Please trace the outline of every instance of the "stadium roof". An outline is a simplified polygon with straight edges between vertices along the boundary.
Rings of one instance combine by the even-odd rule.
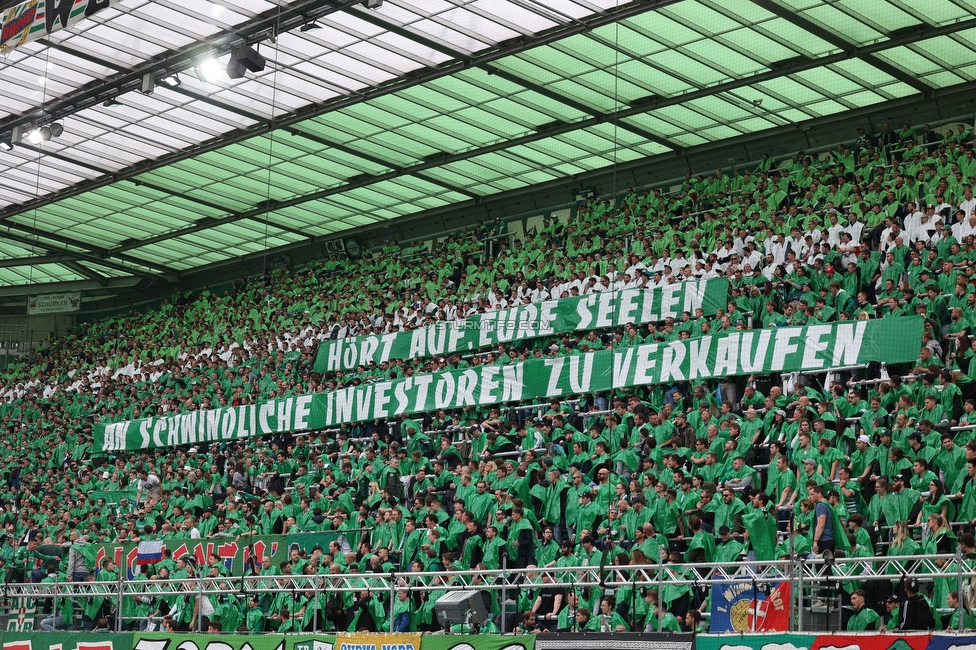
[[[376,10],[354,0],[123,0],[71,26],[15,48],[0,63],[0,137],[58,121],[65,133],[35,146],[24,138],[0,156],[0,287],[63,283],[103,295],[158,276],[172,281],[191,271],[225,264],[267,250],[371,227],[408,215],[653,156],[678,156],[703,145],[914,96],[921,100],[945,89],[971,86],[976,78],[976,14],[969,0],[931,0],[923,5],[903,0],[636,0],[387,0]],[[264,70],[233,81],[223,71],[234,48],[251,43],[268,62]],[[206,79],[200,63],[216,57],[220,70]],[[155,87],[150,95],[140,91],[148,76]]]

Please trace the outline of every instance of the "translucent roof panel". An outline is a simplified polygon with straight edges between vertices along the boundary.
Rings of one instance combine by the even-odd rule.
[[[886,50],[878,56],[937,87],[945,87],[973,80],[976,64],[976,50],[972,39],[976,38],[976,30],[971,29],[920,41],[911,44]]]
[[[0,268],[0,286],[55,283],[82,280],[87,280],[88,278],[62,265],[56,264],[40,264],[28,265],[18,266]]]
[[[124,0],[49,38],[13,50],[0,64],[0,136],[32,114],[30,127],[43,122],[43,109],[90,93],[97,98],[63,117],[64,134],[34,148],[21,143],[0,155],[0,217],[13,227],[43,231],[35,256],[60,250],[104,254],[103,274],[126,273],[127,265],[182,272],[360,228],[375,227],[397,218],[672,152],[748,137],[765,131],[919,95],[920,86],[940,89],[976,80],[976,39],[971,2],[932,0],[923,7],[907,0],[772,0],[768,2],[572,0],[387,0],[375,11],[356,3],[307,0]],[[116,97],[98,93],[123,76],[191,52],[217,54],[217,72],[206,74],[203,65],[181,68],[178,87],[164,84],[160,75],[150,95],[133,90]],[[231,55],[222,44],[291,12],[307,25],[298,22],[253,46],[268,60],[264,69],[232,80],[223,71]],[[0,259],[30,257],[15,241]],[[34,197],[52,197],[35,210],[25,206]],[[54,263],[47,277],[67,273],[72,269]]]

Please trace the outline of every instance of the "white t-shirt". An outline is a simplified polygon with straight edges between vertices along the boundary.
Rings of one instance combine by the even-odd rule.
[[[145,480],[140,479],[137,484],[137,490],[152,494],[158,492],[160,488],[160,480],[156,475],[149,474]]]

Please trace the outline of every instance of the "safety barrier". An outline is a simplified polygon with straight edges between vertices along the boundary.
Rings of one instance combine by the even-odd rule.
[[[389,603],[396,603],[398,592],[422,593],[464,590],[487,591],[504,604],[521,589],[552,586],[587,594],[597,589],[604,595],[623,592],[636,601],[644,589],[656,591],[657,605],[664,612],[664,588],[687,587],[712,596],[714,617],[718,595],[730,608],[745,596],[755,611],[759,602],[769,600],[768,607],[775,602],[781,627],[765,628],[761,617],[755,616],[730,628],[740,632],[768,629],[816,631],[841,628],[831,615],[831,602],[835,615],[840,611],[839,594],[846,584],[876,581],[899,582],[909,576],[924,585],[938,580],[960,594],[976,575],[976,559],[958,554],[853,558],[798,555],[772,562],[749,561],[703,564],[664,563],[641,565],[594,564],[582,567],[559,567],[439,572],[399,572],[302,575],[251,575],[204,577],[175,580],[128,580],[120,576],[114,581],[75,582],[9,583],[3,586],[3,601],[41,603],[45,600],[70,598],[103,597],[113,602],[117,612],[121,612],[123,599],[141,595],[153,599],[163,596],[210,597],[246,600],[250,594],[306,594],[316,600],[320,593],[371,593],[382,599],[392,624],[394,613]],[[315,611],[312,630],[327,627]],[[116,615],[116,631],[121,631],[126,620]],[[819,615],[824,606],[814,606],[815,599],[826,604],[826,617]],[[947,603],[934,603],[942,609]]]

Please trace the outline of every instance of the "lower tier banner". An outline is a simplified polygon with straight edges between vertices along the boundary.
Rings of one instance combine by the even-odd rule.
[[[691,382],[730,376],[821,370],[872,362],[907,363],[917,359],[924,326],[923,318],[916,316],[744,331],[731,330],[702,337],[646,344],[501,365],[483,365],[354,386],[309,395],[288,397],[263,403],[97,425],[95,432],[96,452],[146,449],[208,443],[291,432],[331,428],[353,423],[395,418],[399,415],[530,400],[537,402],[552,397],[606,392],[639,386]]]
[[[327,634],[268,634],[246,635],[224,634],[217,635],[195,634],[137,633],[128,636],[132,638],[131,646],[132,650],[337,650],[336,636]],[[113,635],[107,638],[115,638],[120,635]],[[88,650],[83,647],[77,650]]]
[[[417,633],[344,633],[337,636],[335,643],[335,650],[421,650],[421,635]]]
[[[179,539],[167,540],[162,543],[163,549],[168,550],[174,562],[185,556],[193,557],[198,567],[213,564],[223,566],[225,570],[222,574],[238,577],[246,573],[252,557],[257,564],[265,557],[271,559],[274,567],[288,555],[286,548],[288,537],[281,535],[251,536],[247,542],[238,542],[231,538],[225,540],[205,539]],[[157,548],[153,554],[147,548],[150,544],[126,543],[109,543],[94,545],[92,566],[100,567],[103,559],[110,558],[131,579],[138,575],[141,564],[155,564],[164,559]]]
[[[786,633],[780,634],[699,634],[696,639],[696,650],[899,650],[950,650],[950,648],[972,648],[976,642],[976,637],[965,635],[933,635],[926,633],[912,633],[890,634],[874,632],[835,634]]]
[[[0,633],[0,641],[2,641],[2,650],[132,650],[132,635],[127,633],[115,634],[80,633],[70,632],[7,632]]]
[[[536,637],[536,650],[695,650],[695,635],[690,634],[644,633],[578,633],[567,633],[541,634]]]
[[[537,636],[533,634],[528,634],[512,636],[508,635],[473,634],[453,634],[449,635],[424,635],[421,644],[421,650],[534,650],[536,643]]]

